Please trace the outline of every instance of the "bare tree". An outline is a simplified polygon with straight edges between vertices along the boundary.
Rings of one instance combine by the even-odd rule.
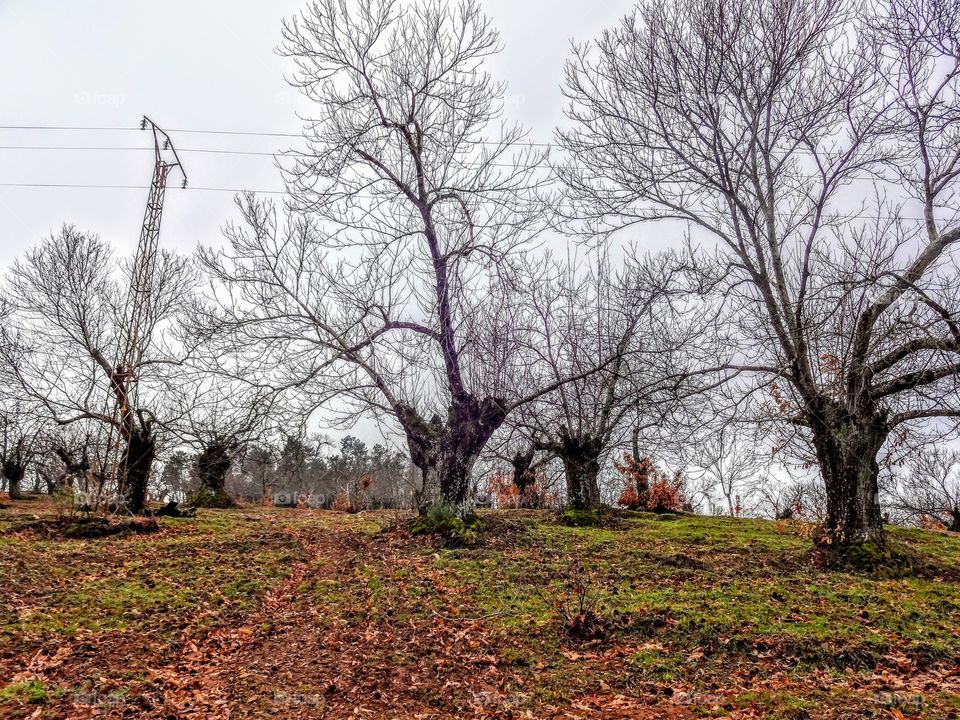
[[[891,0],[878,5],[870,20],[860,21],[858,7],[842,0],[643,0],[633,14],[591,47],[577,47],[565,77],[573,129],[560,135],[574,162],[562,171],[589,222],[612,228],[647,221],[681,221],[717,246],[716,257],[729,280],[722,301],[728,311],[727,339],[734,343],[722,367],[739,378],[752,374],[752,389],[769,388],[782,420],[797,427],[814,450],[828,494],[826,528],[835,543],[884,540],[878,493],[879,455],[890,443],[901,442],[903,428],[953,430],[960,411],[958,388],[960,337],[956,318],[960,295],[954,251],[960,232],[956,191],[960,162],[958,83],[960,76],[960,16],[941,0]],[[900,198],[912,198],[922,215],[916,223]],[[946,417],[948,427],[920,423]]]
[[[695,439],[688,454],[689,462],[687,475],[693,483],[703,482],[710,490],[711,505],[717,490],[726,506],[725,511],[732,517],[740,517],[748,505],[756,487],[755,481],[768,464],[758,449],[757,438],[732,422],[723,422]]]
[[[21,402],[4,402],[0,409],[0,471],[10,499],[21,499],[22,484],[28,470],[47,449],[48,418],[38,413],[38,408]]]
[[[826,499],[823,485],[815,479],[810,480],[776,477],[769,474],[758,476],[753,488],[756,498],[754,505],[755,511],[762,517],[767,517],[778,520],[802,520],[822,522],[826,514]]]
[[[891,506],[901,520],[916,523],[925,520],[930,520],[941,524],[952,532],[960,532],[960,452],[936,446],[923,452],[909,465],[903,477],[899,478],[892,492]]]
[[[176,415],[164,423],[164,427],[183,444],[197,450],[193,460],[193,472],[200,485],[191,503],[211,507],[228,507],[233,505],[233,499],[226,493],[226,479],[235,461],[247,446],[257,442],[267,432],[272,413],[274,394],[270,389],[260,389],[238,382],[228,383],[201,370],[179,375],[169,392],[178,408]]]
[[[73,491],[76,505],[91,507],[90,499],[96,504],[95,493],[101,488],[92,475],[98,468],[97,459],[104,456],[104,436],[98,423],[91,421],[81,421],[64,425],[56,425],[48,432],[47,439],[48,454],[38,464],[38,473],[51,493],[60,488],[69,488]]]
[[[155,419],[152,411],[164,366],[178,362],[179,356],[160,339],[158,329],[170,324],[186,304],[195,283],[195,272],[187,260],[161,251],[150,291],[145,327],[138,328],[147,348],[135,367],[120,368],[117,359],[125,335],[124,304],[131,265],[118,262],[106,243],[67,225],[16,262],[9,274],[6,296],[13,311],[9,322],[17,342],[11,347],[4,346],[2,369],[10,383],[41,407],[60,425],[94,420],[111,433],[128,438],[120,463],[126,470],[126,506],[131,512],[140,512],[145,506],[147,485],[156,448]],[[137,378],[139,403],[135,407],[128,391],[131,377]],[[104,457],[96,465],[102,482],[108,481],[109,468],[103,467]],[[113,413],[114,397],[124,400],[119,414]]]
[[[452,4],[431,0],[402,5],[392,0],[320,0],[285,25],[283,51],[298,67],[292,82],[314,105],[306,130],[308,150],[286,174],[292,210],[285,222],[278,222],[275,209],[250,197],[241,202],[246,227],[230,227],[228,252],[204,252],[202,261],[222,291],[218,309],[210,313],[209,326],[227,342],[250,349],[248,366],[270,367],[274,387],[285,388],[309,407],[325,403],[341,411],[346,427],[362,412],[389,419],[401,428],[413,463],[421,471],[427,503],[437,490],[445,500],[463,506],[468,502],[472,467],[485,444],[512,410],[550,388],[538,388],[527,398],[506,393],[526,367],[515,346],[513,325],[524,304],[516,301],[535,263],[526,262],[523,250],[542,227],[549,212],[540,189],[547,177],[541,151],[521,146],[523,130],[501,122],[503,89],[483,69],[484,61],[499,50],[499,37],[474,0]]]
[[[685,268],[679,257],[668,254],[629,261],[615,274],[607,257],[601,256],[594,267],[580,273],[573,263],[560,270],[561,279],[542,284],[531,300],[539,325],[529,343],[529,353],[547,368],[543,375],[557,383],[557,389],[519,411],[510,423],[528,437],[528,450],[544,451],[564,463],[567,504],[580,509],[595,507],[601,502],[599,479],[602,464],[614,447],[623,447],[631,425],[637,432],[659,426],[679,398],[684,384],[677,351],[683,344],[682,331],[687,326],[671,299],[684,293],[679,278]],[[525,463],[528,455],[520,454],[514,460]],[[564,384],[564,378],[578,378]]]

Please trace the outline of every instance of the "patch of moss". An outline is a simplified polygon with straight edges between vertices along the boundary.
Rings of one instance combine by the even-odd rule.
[[[118,534],[123,531],[123,527],[119,524],[110,523],[106,518],[98,517],[93,517],[77,521],[63,527],[63,536],[75,539],[103,537]]]
[[[865,573],[877,579],[895,579],[911,577],[916,574],[917,560],[911,552],[892,542],[881,544],[871,540],[826,549],[828,568]]]
[[[630,666],[642,679],[669,683],[676,679],[680,671],[680,666],[683,659],[680,653],[670,653],[656,649],[644,649],[634,654],[630,660]]]
[[[51,690],[43,683],[35,679],[29,681],[10,684],[0,689],[0,702],[9,701],[14,701],[31,704],[43,704],[53,697],[58,697],[62,692],[55,690]]]
[[[62,527],[62,533],[65,538],[74,539],[90,539],[129,534],[147,534],[156,532],[160,529],[158,523],[152,519],[125,518],[117,522],[101,516],[92,516],[65,523]],[[51,524],[51,529],[56,529],[57,521]]]
[[[675,521],[681,519],[679,514],[667,511],[666,512],[656,513],[654,518],[658,521]]]

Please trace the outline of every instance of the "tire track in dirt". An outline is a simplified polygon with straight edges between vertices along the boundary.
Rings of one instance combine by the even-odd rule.
[[[290,575],[267,593],[256,610],[248,615],[244,624],[220,628],[209,633],[198,642],[190,641],[174,663],[150,672],[149,678],[162,692],[162,702],[152,711],[140,717],[185,718],[202,718],[206,720],[229,720],[232,716],[235,670],[233,659],[251,651],[270,636],[278,626],[282,627],[292,621],[295,613],[294,602],[301,587],[318,565],[333,558],[350,534],[323,528],[308,528],[289,531],[303,551],[299,560],[294,564]]]

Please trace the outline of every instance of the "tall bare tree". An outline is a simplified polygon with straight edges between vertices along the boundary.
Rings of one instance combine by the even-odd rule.
[[[481,450],[511,410],[530,398],[507,395],[515,376],[526,371],[514,345],[512,325],[523,308],[517,301],[530,267],[523,250],[542,227],[549,210],[542,195],[544,153],[523,145],[524,131],[501,121],[503,90],[482,67],[499,48],[499,37],[474,0],[450,4],[433,0],[402,4],[391,0],[321,0],[284,25],[283,53],[297,64],[292,82],[313,105],[306,129],[307,152],[287,171],[291,213],[281,222],[274,208],[249,197],[242,201],[245,225],[228,229],[229,251],[204,253],[202,260],[222,293],[208,326],[239,348],[249,348],[247,367],[267,367],[281,380],[273,381],[313,405],[334,400],[349,424],[357,412],[391,419],[403,431],[413,463],[421,470],[428,500],[437,487],[444,500],[462,505],[468,500],[472,468]]]
[[[146,501],[146,489],[156,448],[154,412],[163,368],[179,361],[180,356],[160,336],[158,330],[167,327],[185,307],[195,284],[196,274],[188,260],[161,251],[150,291],[146,326],[138,329],[148,346],[136,367],[119,368],[119,350],[125,336],[123,305],[131,267],[116,259],[106,242],[66,225],[59,233],[49,237],[15,263],[9,274],[5,294],[13,312],[8,323],[17,342],[4,350],[2,368],[7,379],[31,401],[44,408],[54,421],[62,425],[94,420],[107,431],[129,439],[122,455],[126,473],[126,501],[128,510],[140,513]],[[127,407],[119,415],[113,414],[113,397],[119,393],[130,404],[126,390],[130,376],[136,376],[139,388],[139,405]],[[109,481],[102,457],[97,468],[102,481]]]
[[[729,279],[724,297],[733,347],[724,364],[730,372],[754,374],[756,387],[770,388],[782,420],[799,428],[814,450],[827,491],[827,529],[834,542],[884,541],[878,493],[879,454],[905,430],[951,429],[959,416],[960,291],[955,252],[960,235],[957,176],[960,172],[960,39],[960,15],[950,0],[891,0],[878,3],[864,20],[859,6],[842,0],[642,0],[633,14],[591,46],[577,47],[565,75],[572,129],[559,135],[573,162],[562,170],[575,196],[584,200],[578,213],[607,229],[647,221],[681,221],[715,247]]]

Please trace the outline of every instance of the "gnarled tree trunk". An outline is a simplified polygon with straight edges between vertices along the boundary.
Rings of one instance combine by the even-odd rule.
[[[535,455],[535,448],[530,448],[524,451],[517,452],[511,460],[511,464],[513,468],[513,483],[518,488],[521,498],[523,498],[526,490],[535,480],[534,474],[531,469]]]
[[[142,514],[146,508],[148,483],[152,466],[156,453],[156,438],[148,427],[141,426],[134,429],[130,434],[123,459],[123,465],[125,469],[125,497],[126,509],[133,514]]]
[[[833,542],[841,545],[872,541],[881,545],[884,543],[883,523],[879,500],[879,466],[877,458],[888,434],[883,418],[873,413],[852,414],[835,407],[825,406],[813,424],[813,439],[827,495],[827,514],[825,529]]]
[[[225,493],[226,476],[230,469],[232,462],[229,450],[223,443],[210,443],[197,456],[194,462],[197,474],[201,484],[201,490],[220,495]]]
[[[446,423],[435,416],[428,424],[419,419],[411,407],[399,414],[404,428],[412,461],[421,472],[424,483],[417,504],[421,511],[438,500],[466,510],[469,502],[473,467],[482,450],[493,434],[502,424],[506,416],[503,403],[495,398],[478,399],[470,394],[457,400],[450,408]]]
[[[2,464],[3,474],[8,483],[8,491],[10,499],[14,500],[22,498],[22,481],[27,469],[26,464],[13,460],[8,460]]]
[[[563,430],[556,450],[564,465],[567,491],[567,502],[569,506],[578,509],[593,509],[600,505],[600,494],[598,480],[600,469],[600,458],[603,448],[602,443],[596,438],[589,436],[571,436]]]

